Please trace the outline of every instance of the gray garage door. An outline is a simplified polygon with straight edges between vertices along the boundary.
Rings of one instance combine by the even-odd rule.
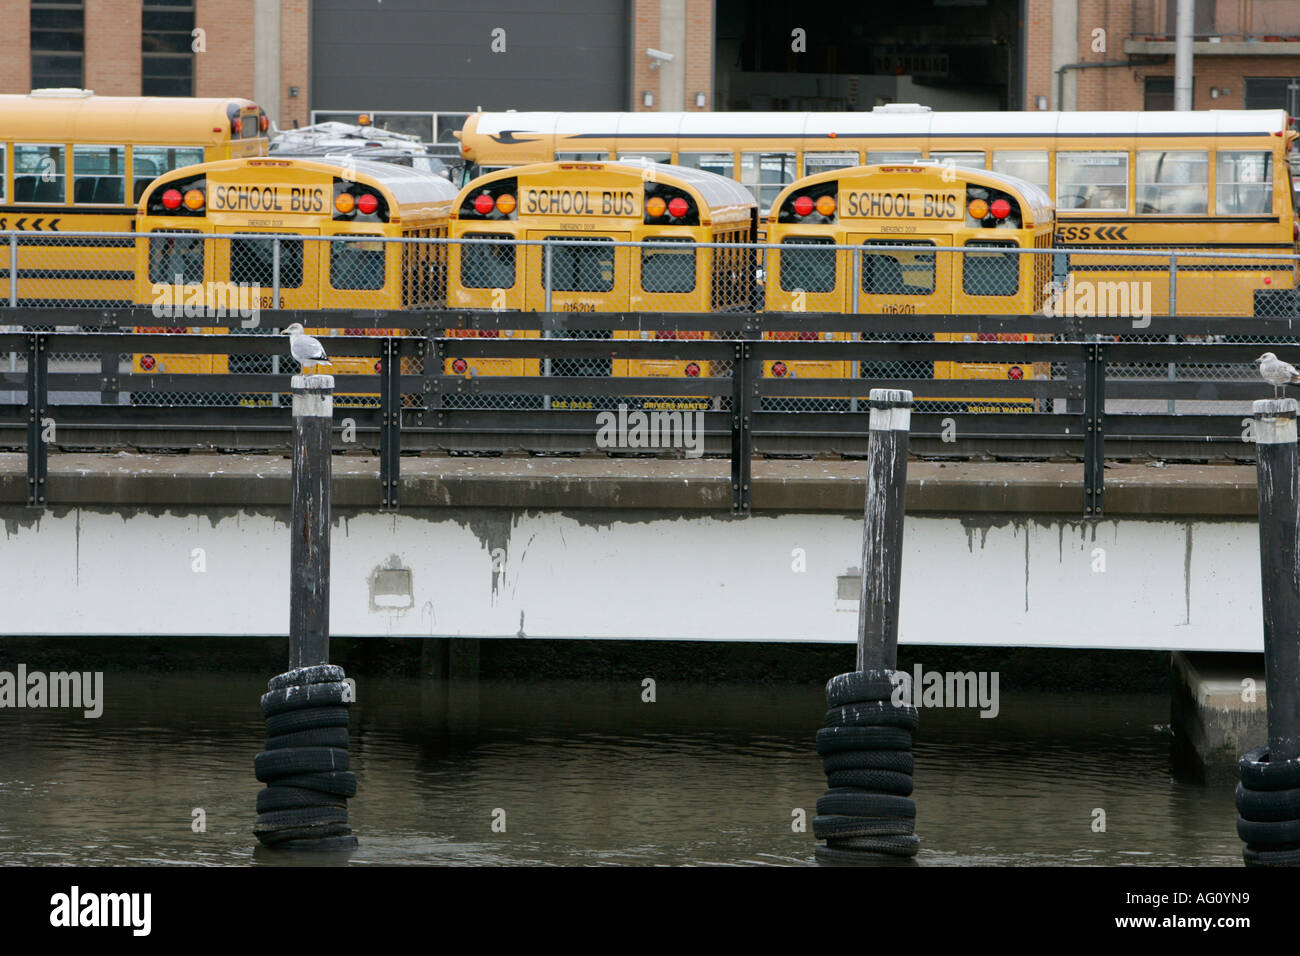
[[[480,105],[486,110],[626,110],[630,0],[561,0],[553,6],[502,0],[314,0],[312,10],[310,102],[312,109],[471,110]]]

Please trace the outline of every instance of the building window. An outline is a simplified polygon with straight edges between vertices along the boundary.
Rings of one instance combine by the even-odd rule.
[[[31,0],[30,18],[31,84],[32,89],[58,87],[80,88],[84,86],[84,2],[51,2],[47,0]]]
[[[1284,109],[1292,116],[1296,116],[1300,106],[1300,77],[1247,77],[1245,81],[1244,108],[1249,110],[1264,109]]]
[[[195,23],[195,6],[192,0],[143,0],[142,33],[142,96],[194,96],[194,55],[192,46]]]
[[[1144,111],[1172,111],[1174,102],[1174,82],[1172,76],[1149,76],[1145,78]]]

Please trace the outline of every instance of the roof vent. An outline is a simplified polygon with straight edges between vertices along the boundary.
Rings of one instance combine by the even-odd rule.
[[[29,96],[45,98],[88,98],[94,95],[94,90],[75,88],[42,88],[32,90]]]
[[[913,103],[893,103],[874,106],[871,112],[898,113],[927,113],[931,112],[931,107]]]

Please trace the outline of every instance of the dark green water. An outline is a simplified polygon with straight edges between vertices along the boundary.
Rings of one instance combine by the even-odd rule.
[[[361,783],[349,813],[361,842],[352,864],[813,864],[812,815],[826,783],[812,740],[825,708],[821,688],[658,683],[656,703],[642,703],[640,681],[491,681],[445,684],[401,678],[360,679],[352,720],[352,765]],[[1230,786],[1177,783],[1170,774],[1169,699],[1163,694],[1003,693],[998,718],[981,720],[975,710],[924,710],[915,748],[920,865],[1158,864],[1163,865],[1241,864]],[[105,710],[97,721],[66,711],[0,710],[0,864],[261,864],[277,861],[253,850],[256,782],[251,761],[265,738],[257,703],[268,675],[105,674]],[[792,832],[793,810],[805,809],[810,832]],[[206,833],[191,832],[192,809],[206,811]],[[1094,808],[1106,813],[1106,832],[1092,831]],[[505,833],[491,829],[497,809],[504,810]]]

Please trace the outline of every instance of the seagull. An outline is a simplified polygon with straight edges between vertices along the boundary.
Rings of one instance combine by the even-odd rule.
[[[315,338],[305,334],[303,326],[299,323],[293,323],[284,330],[284,334],[291,335],[290,349],[292,357],[304,366],[311,365],[332,365],[321,343]]]
[[[1260,373],[1264,380],[1274,386],[1276,399],[1280,388],[1284,391],[1286,384],[1300,384],[1300,374],[1293,365],[1278,359],[1272,352],[1266,352],[1254,361],[1259,367]]]

